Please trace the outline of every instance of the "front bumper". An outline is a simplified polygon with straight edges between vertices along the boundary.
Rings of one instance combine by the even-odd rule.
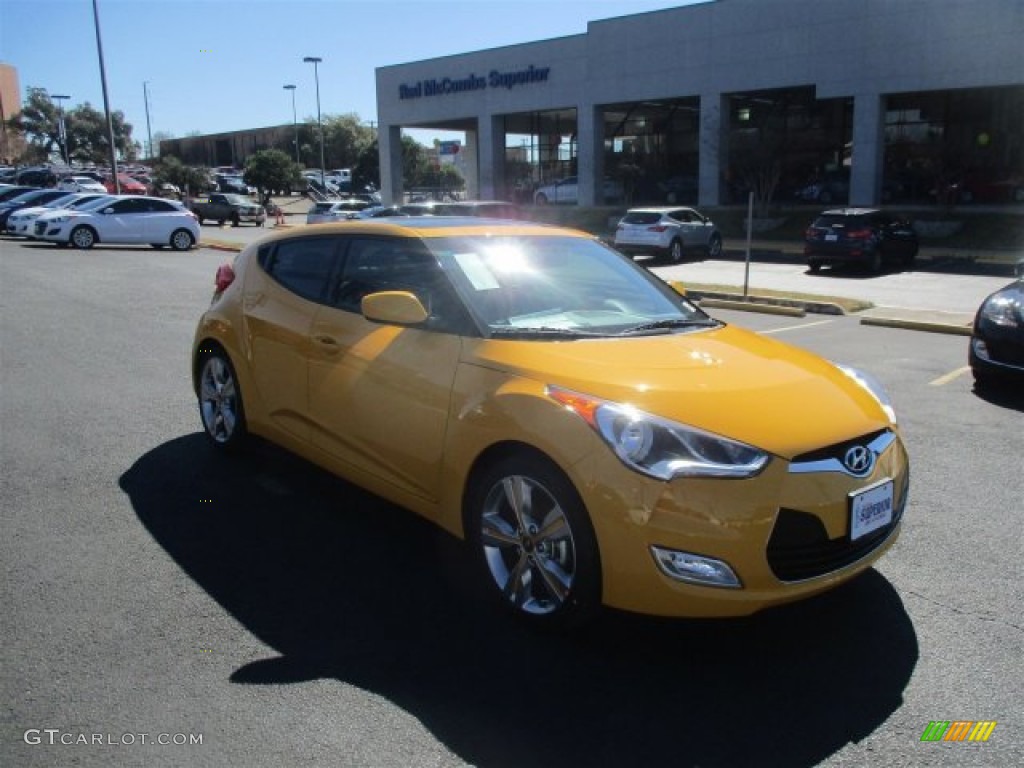
[[[677,479],[664,484],[627,469],[608,452],[597,452],[576,469],[586,476],[578,485],[595,527],[602,561],[604,603],[620,609],[665,616],[740,616],[825,591],[862,573],[896,541],[909,491],[909,461],[901,440],[893,433],[894,438],[877,457],[871,473],[860,478],[829,468],[827,461],[801,462],[804,471],[797,472],[791,462],[775,457],[760,475],[746,479]],[[703,586],[671,578],[656,566],[651,546],[691,553],[726,563],[739,578],[740,588]],[[893,483],[892,522],[854,541],[850,541],[850,495],[887,480]]]

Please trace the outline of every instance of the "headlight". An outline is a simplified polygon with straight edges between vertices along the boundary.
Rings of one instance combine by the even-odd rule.
[[[549,385],[547,392],[550,397],[579,415],[590,425],[625,465],[646,475],[662,480],[683,477],[745,478],[758,474],[768,462],[768,454],[754,447],[646,413],[629,406],[602,400]]]
[[[897,424],[896,416],[893,404],[885,389],[873,375],[852,367],[837,363],[836,367],[874,397],[881,406],[892,424]]]
[[[981,315],[985,320],[1001,327],[1014,328],[1020,327],[1022,322],[1022,312],[1024,308],[1014,296],[1002,292],[987,299],[981,309]]]

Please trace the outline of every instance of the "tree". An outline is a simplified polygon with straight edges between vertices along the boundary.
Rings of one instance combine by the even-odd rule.
[[[194,194],[202,192],[208,189],[210,185],[208,169],[200,167],[183,165],[179,159],[172,156],[163,158],[154,166],[153,171],[154,178],[161,183],[169,183],[179,187],[183,194]]]
[[[246,160],[244,176],[245,183],[258,188],[261,204],[268,204],[271,192],[301,188],[303,184],[300,167],[285,152],[275,149],[257,151]]]
[[[61,137],[59,129],[60,115],[57,106],[43,88],[32,87],[28,89],[28,98],[20,113],[7,122],[9,127],[24,134],[29,143],[29,151],[33,157],[43,159],[56,155],[81,161],[101,164],[109,161],[109,140],[105,115],[94,108],[87,102],[75,108],[64,112],[65,137]],[[135,160],[136,148],[131,136],[132,126],[126,123],[122,112],[116,111],[111,114],[116,149],[124,160]]]

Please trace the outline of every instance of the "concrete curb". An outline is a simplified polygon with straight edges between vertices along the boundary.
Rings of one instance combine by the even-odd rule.
[[[700,307],[720,308],[751,312],[798,317],[805,317],[808,311],[797,307],[767,304],[752,301],[732,300],[713,298],[707,298],[697,301]]]
[[[864,317],[860,319],[860,324],[864,325],[896,328],[951,335],[972,336],[972,326],[913,319],[878,316],[873,317]]]

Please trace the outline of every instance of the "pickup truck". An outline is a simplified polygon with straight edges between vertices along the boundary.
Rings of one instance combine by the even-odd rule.
[[[266,213],[263,207],[249,197],[237,194],[212,193],[205,197],[193,198],[189,203],[188,207],[196,216],[201,225],[205,219],[216,220],[220,225],[229,222],[234,226],[238,226],[241,222],[251,222],[259,226],[263,226],[266,220]]]

